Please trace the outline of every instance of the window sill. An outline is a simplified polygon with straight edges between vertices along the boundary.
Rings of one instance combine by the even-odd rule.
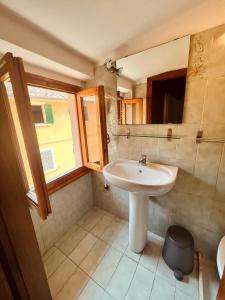
[[[47,182],[47,187],[48,193],[49,195],[62,188],[72,182],[76,180],[90,172],[91,170],[87,168],[84,166],[81,167],[54,180],[48,183]]]
[[[35,127],[48,127],[52,126],[52,123],[35,123]]]

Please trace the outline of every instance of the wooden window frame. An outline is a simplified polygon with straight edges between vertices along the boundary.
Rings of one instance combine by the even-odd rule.
[[[22,59],[17,57],[13,57],[12,53],[6,53],[0,60],[0,77],[2,82],[9,78],[12,82],[14,95],[17,109],[27,153],[35,188],[38,198],[38,203],[34,202],[27,192],[27,196],[29,204],[37,209],[39,214],[42,219],[46,219],[47,215],[51,213],[51,208],[48,196],[61,188],[87,174],[92,170],[101,171],[104,165],[108,163],[108,154],[107,139],[106,120],[104,96],[104,87],[100,86],[92,89],[97,92],[98,126],[98,134],[100,141],[101,151],[100,164],[98,167],[93,163],[85,164],[85,157],[82,138],[82,129],[80,126],[80,119],[78,107],[79,106],[78,95],[80,93],[84,95],[91,89],[84,90],[81,87],[27,72],[25,72]],[[83,165],[80,167],[47,183],[46,183],[40,155],[39,146],[32,114],[30,99],[28,89],[28,85],[68,93],[74,95],[74,102],[76,107],[72,108],[77,112],[78,120],[79,135],[82,160]],[[17,150],[18,161],[20,161],[20,170],[23,180],[24,190],[26,193],[29,189],[25,171],[23,164],[15,129],[13,121],[11,116],[11,121],[14,132],[14,143]],[[9,105],[6,100],[6,90],[3,84],[0,83],[0,92],[10,115],[11,113]],[[16,99],[23,99],[26,101],[16,101]],[[26,118],[22,117],[26,114]]]
[[[0,60],[1,71],[0,76],[1,79],[0,86],[1,99],[2,103],[8,112],[9,117],[14,139],[14,143],[18,158],[20,159],[20,171],[22,178],[25,193],[27,193],[27,197],[31,205],[36,207],[41,218],[46,219],[47,216],[51,211],[50,203],[46,186],[44,176],[36,133],[34,126],[30,126],[33,122],[33,116],[30,107],[30,100],[25,80],[25,73],[22,59],[15,57],[10,53],[6,53]],[[38,201],[36,204],[29,196],[29,189],[24,167],[23,165],[17,137],[7,93],[6,89],[3,83],[6,79],[10,79],[12,86],[17,111],[22,131],[23,137],[28,159],[36,193]],[[24,101],[20,101],[20,99],[24,99]]]
[[[121,125],[129,125],[126,122],[126,104],[137,104],[138,106],[138,117],[139,123],[135,125],[142,125],[143,123],[143,98],[132,98],[130,99],[124,99],[120,100],[124,109],[124,115],[123,112],[123,108],[122,111],[122,118],[125,118],[122,121]]]
[[[74,96],[76,102],[76,96],[77,92],[81,91],[83,89],[81,87],[67,83],[45,77],[27,72],[26,71],[25,76],[26,84],[30,86],[38,87],[67,93],[75,95]],[[90,172],[90,170],[84,166],[80,166],[82,167],[77,168],[74,170],[53,180],[46,184],[48,193],[49,195],[53,193],[62,188],[73,181],[74,181],[85,175]],[[75,109],[77,110],[77,106]]]
[[[77,93],[77,107],[79,123],[80,136],[83,164],[88,168],[97,171],[101,172],[103,168],[108,162],[108,156],[107,135],[106,122],[105,103],[104,90],[104,86],[99,86],[91,88],[85,89]],[[91,162],[89,160],[88,148],[86,135],[85,120],[83,109],[83,102],[82,98],[89,96],[95,96],[96,112],[97,126],[98,136],[98,140],[100,148],[100,162],[99,164]]]
[[[40,107],[41,112],[43,120],[43,122],[35,122],[35,121],[34,119],[34,124],[37,125],[42,124],[40,125],[45,124],[46,124],[46,118],[44,110],[44,108],[43,104],[37,105],[38,104],[32,105],[34,104],[31,105],[32,109],[32,114],[33,112],[33,107],[36,106]]]

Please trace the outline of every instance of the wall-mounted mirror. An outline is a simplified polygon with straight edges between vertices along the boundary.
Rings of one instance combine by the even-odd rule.
[[[186,78],[189,54],[190,36],[186,36],[178,39],[130,56],[117,60],[117,68],[123,67],[122,76],[117,78],[117,98],[118,120],[119,124],[168,124],[182,123],[185,94]]]

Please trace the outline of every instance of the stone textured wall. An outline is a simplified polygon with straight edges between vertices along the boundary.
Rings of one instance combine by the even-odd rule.
[[[149,230],[159,235],[164,236],[167,228],[172,224],[181,224],[191,231],[195,239],[196,248],[211,257],[215,256],[216,251],[219,240],[225,233],[225,159],[224,144],[204,143],[197,145],[195,141],[197,130],[202,129],[205,137],[220,137],[225,138],[225,24],[224,25],[202,32],[191,37],[191,41],[185,101],[183,125],[171,125],[118,126],[116,118],[115,93],[115,78],[112,73],[108,79],[105,70],[98,74],[101,78],[102,85],[105,79],[109,89],[110,106],[107,110],[108,126],[109,133],[116,132],[126,132],[129,128],[131,132],[162,134],[166,134],[168,128],[172,128],[174,134],[181,135],[182,139],[169,141],[163,139],[112,137],[109,146],[110,160],[120,158],[139,159],[141,154],[147,154],[149,161],[175,165],[179,166],[179,173],[175,187],[170,193],[162,197],[152,197],[149,202]],[[104,180],[101,174],[93,173],[92,177],[94,198],[95,204],[124,218],[128,218],[128,193],[112,186],[107,192],[103,188]]]
[[[46,220],[42,220],[38,215],[36,209],[31,209],[31,215],[33,222],[36,235],[41,253],[42,255],[53,245],[55,241],[69,229],[71,225],[75,223],[83,214],[93,206],[93,196],[92,189],[91,174],[89,173],[52,194],[50,197],[52,212]]]

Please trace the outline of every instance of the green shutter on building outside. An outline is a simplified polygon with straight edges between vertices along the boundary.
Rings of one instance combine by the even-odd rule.
[[[54,120],[52,108],[51,104],[44,104],[44,107],[46,119],[46,123],[54,123]]]

